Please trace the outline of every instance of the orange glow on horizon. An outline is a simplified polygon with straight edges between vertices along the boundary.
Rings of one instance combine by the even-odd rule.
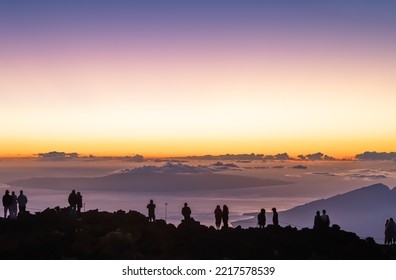
[[[396,114],[392,114],[396,100],[396,58],[392,41],[387,38],[383,41],[371,40],[372,45],[341,36],[333,38],[319,32],[315,37],[295,38],[284,35],[274,40],[255,35],[241,40],[233,35],[224,42],[210,39],[185,41],[183,36],[178,39],[185,44],[177,44],[178,40],[162,42],[162,37],[136,45],[133,40],[114,45],[102,36],[92,40],[81,41],[43,44],[44,48],[27,48],[19,44],[5,52],[0,52],[0,89],[1,95],[0,110],[1,129],[0,156],[25,156],[52,151],[78,152],[84,155],[119,156],[140,154],[146,157],[157,157],[251,153],[274,154],[287,152],[291,156],[320,152],[337,158],[350,157],[366,151],[396,151],[396,132],[392,129],[396,121]]]
[[[290,157],[296,158],[300,154],[306,155],[320,152],[338,159],[347,158],[352,158],[356,155],[366,151],[387,152],[392,152],[396,151],[396,137],[391,138],[383,137],[379,139],[371,138],[361,138],[359,142],[352,138],[336,139],[314,139],[308,140],[302,137],[299,138],[295,137],[289,140],[281,139],[268,139],[254,140],[238,139],[230,140],[225,138],[216,140],[200,139],[193,140],[189,139],[162,139],[161,141],[147,140],[138,140],[122,141],[114,139],[99,141],[83,141],[79,140],[69,141],[62,141],[58,140],[55,142],[32,141],[28,144],[16,141],[12,141],[8,142],[0,141],[0,157],[36,157],[38,153],[46,153],[51,151],[55,151],[69,153],[75,152],[83,156],[95,155],[99,157],[112,156],[116,157],[131,156],[138,154],[142,155],[146,158],[160,158],[194,156],[213,155],[236,154],[256,154],[273,155],[281,153],[288,153]]]

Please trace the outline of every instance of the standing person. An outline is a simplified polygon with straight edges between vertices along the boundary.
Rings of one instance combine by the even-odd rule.
[[[17,217],[17,207],[18,209],[17,201],[17,197],[14,191],[13,190],[11,195],[12,201],[10,209],[10,217],[14,219]]]
[[[328,215],[326,214],[326,210],[324,209],[323,208],[321,217],[323,222],[323,226],[324,228],[328,228],[330,224],[330,220]]]
[[[393,219],[394,218],[390,218],[387,224],[386,223],[385,235],[389,245],[391,244],[395,244],[396,240],[396,224]]]
[[[76,197],[76,201],[77,213],[79,214],[81,213],[81,209],[83,205],[83,201],[82,196],[80,192],[77,192]]]
[[[77,195],[75,191],[76,190],[71,190],[73,191],[69,194],[68,201],[70,209],[70,213],[73,217],[76,213],[77,201]]]
[[[18,204],[19,206],[19,212],[21,215],[25,213],[26,213],[26,205],[28,201],[27,197],[25,196],[27,195],[24,195],[22,190],[21,190],[19,195],[17,199]]]
[[[217,204],[215,211],[214,209],[215,221],[216,229],[219,229],[221,224],[222,216],[222,211],[219,204],[218,206]]]
[[[264,228],[266,224],[266,216],[265,209],[261,209],[261,211],[258,215],[258,222],[259,228]]]
[[[323,219],[321,218],[320,211],[317,211],[315,216],[314,219],[314,224],[313,228],[315,229],[319,229],[323,228]]]
[[[147,206],[148,210],[148,218],[150,222],[155,220],[155,210],[156,206],[153,202],[153,200],[150,200],[150,202]]]
[[[182,209],[182,214],[184,218],[184,222],[185,220],[186,222],[190,220],[191,218],[191,210],[187,203],[184,203],[184,207]]]
[[[222,217],[224,228],[228,228],[229,212],[227,205],[223,205],[222,216]]]
[[[273,219],[272,217],[274,227],[278,227],[279,225],[278,214],[276,208],[274,208],[276,207],[272,208],[273,214]]]
[[[9,193],[9,190],[6,190],[5,193],[2,198],[2,201],[4,209],[4,218],[7,218],[7,211],[11,214],[12,197],[11,196]]]
[[[392,241],[392,235],[393,233],[391,227],[389,225],[389,219],[387,219],[385,225],[385,237],[384,241],[385,245],[390,245]]]

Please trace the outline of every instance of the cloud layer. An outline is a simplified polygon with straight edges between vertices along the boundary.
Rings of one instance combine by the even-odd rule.
[[[347,179],[361,179],[369,181],[382,180],[380,179],[396,178],[396,172],[392,170],[372,169],[352,169],[354,170],[350,170],[343,172],[318,172],[312,172],[311,174],[315,175],[332,176],[336,176],[343,177]]]
[[[382,152],[370,152],[366,151],[365,153],[359,154],[358,154],[354,157],[359,160],[396,160],[396,152],[388,152],[390,153]]]
[[[300,155],[297,157],[301,160],[319,161],[322,160],[335,160],[335,158],[331,156],[326,155],[320,152],[317,153],[304,155]]]
[[[181,174],[185,173],[187,174],[198,173],[209,173],[221,171],[232,170],[242,170],[236,165],[231,163],[227,164],[220,162],[213,164],[205,166],[200,165],[194,166],[178,163],[176,164],[169,162],[161,166],[152,166],[150,165],[141,167],[131,168],[122,169],[115,172],[116,173],[130,173],[134,174],[149,173],[160,173],[177,174]]]
[[[78,159],[79,156],[78,153],[69,153],[53,151],[52,152],[44,153],[39,153],[38,156],[40,160],[59,161],[74,159]]]

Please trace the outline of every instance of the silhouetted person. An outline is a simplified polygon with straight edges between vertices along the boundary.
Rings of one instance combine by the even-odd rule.
[[[75,190],[71,190],[73,191],[69,194],[68,201],[70,209],[70,213],[73,217],[74,216],[76,212],[77,202],[78,199]]]
[[[328,228],[330,225],[330,221],[329,217],[326,213],[326,210],[324,209],[323,208],[321,217],[323,222],[323,226],[324,228]]]
[[[148,217],[149,221],[154,221],[155,219],[155,210],[156,206],[153,202],[153,200],[150,200],[150,202],[147,206],[148,210]]]
[[[388,244],[395,244],[396,240],[396,224],[393,219],[394,218],[390,218],[387,224],[386,223],[385,234],[385,242],[388,241]]]
[[[5,193],[2,198],[2,201],[4,209],[4,218],[7,218],[7,210],[11,215],[11,211],[12,199],[11,195],[10,195],[8,190],[6,190]]]
[[[229,211],[227,205],[223,205],[222,216],[223,224],[224,228],[228,228],[229,215]]]
[[[219,229],[221,225],[222,215],[222,211],[219,204],[218,206],[217,204],[215,211],[214,209],[215,220],[216,228]]]
[[[81,212],[81,211],[83,204],[83,200],[82,196],[80,192],[77,192],[76,197],[77,197],[76,201],[77,213],[80,214]]]
[[[274,227],[278,227],[279,225],[278,214],[276,208],[272,208],[273,215],[273,219],[272,217]]]
[[[313,228],[315,229],[319,229],[323,228],[323,220],[320,214],[320,211],[317,211],[314,219],[314,224]]]
[[[389,222],[391,225],[393,230],[392,231],[392,235],[391,240],[392,244],[395,244],[396,242],[396,224],[393,219],[394,218],[390,218],[390,222]]]
[[[10,217],[14,219],[17,217],[17,207],[18,209],[17,201],[17,197],[14,191],[12,191],[11,198],[12,198],[12,202],[10,208]]]
[[[266,216],[265,209],[261,209],[260,213],[258,215],[258,222],[259,228],[264,228],[266,224]]]
[[[24,195],[22,190],[21,190],[19,195],[17,199],[18,204],[19,208],[19,213],[22,214],[26,213],[26,207],[28,200],[26,196],[27,195]]]
[[[182,214],[184,218],[185,221],[189,221],[191,218],[191,210],[187,203],[184,203],[184,207],[182,209]]]
[[[386,245],[390,245],[392,240],[392,234],[391,229],[389,226],[388,228],[389,220],[388,218],[385,223],[385,235],[384,244]]]

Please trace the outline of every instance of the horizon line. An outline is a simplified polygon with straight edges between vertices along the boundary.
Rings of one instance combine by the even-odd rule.
[[[111,158],[115,159],[128,158],[132,158],[138,156],[145,158],[143,159],[183,159],[190,158],[188,159],[211,157],[243,156],[261,156],[265,159],[264,157],[273,157],[280,155],[287,155],[289,159],[280,159],[272,158],[274,160],[294,160],[303,161],[303,159],[298,156],[308,156],[317,154],[321,154],[325,157],[329,157],[329,160],[339,160],[343,161],[348,160],[357,160],[357,156],[365,153],[382,154],[391,154],[396,152],[392,151],[381,152],[375,151],[366,151],[352,155],[334,156],[323,153],[319,151],[305,154],[290,154],[286,152],[274,153],[239,153],[205,154],[151,154],[129,153],[122,154],[118,153],[114,154],[110,154],[100,153],[101,154],[86,153],[55,151],[56,150],[48,152],[31,154],[6,154],[0,155],[0,159],[45,159],[45,157],[40,157],[40,155],[46,155],[52,153],[57,153],[66,155],[65,158],[70,160],[75,159],[100,158]],[[77,157],[66,157],[73,154]],[[271,160],[271,158],[266,159]]]

